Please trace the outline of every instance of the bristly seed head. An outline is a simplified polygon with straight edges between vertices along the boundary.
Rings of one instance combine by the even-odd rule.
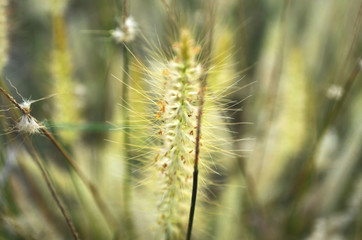
[[[138,30],[138,25],[132,17],[127,17],[125,21],[124,26],[120,27],[116,27],[115,29],[110,31],[111,36],[117,43],[121,43],[130,42],[134,40],[136,38]]]
[[[40,132],[41,127],[33,118],[28,116],[25,114],[23,114],[19,122],[17,123],[16,128],[21,132],[23,132],[29,134],[35,134]]]
[[[174,58],[166,64],[166,68],[161,72],[164,80],[164,98],[158,102],[159,110],[156,115],[156,119],[160,119],[163,145],[154,162],[156,169],[159,169],[162,196],[158,206],[160,227],[158,234],[166,234],[159,239],[177,239],[184,230],[187,219],[192,186],[192,176],[194,156],[193,151],[195,147],[195,138],[194,129],[197,124],[197,112],[200,103],[198,96],[201,86],[200,78],[203,70],[196,57],[200,49],[195,43],[190,34],[187,30],[182,30],[180,36],[180,41],[174,44],[173,47],[175,54]]]
[[[31,104],[34,102],[29,100],[23,100],[25,101],[21,103],[20,106],[29,113],[30,113],[31,109]]]

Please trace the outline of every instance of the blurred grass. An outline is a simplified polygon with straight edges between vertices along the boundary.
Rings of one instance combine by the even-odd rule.
[[[360,70],[362,47],[361,28],[362,2],[358,0],[341,1],[337,0],[273,1],[229,0],[217,2],[214,36],[214,69],[210,73],[210,90],[221,92],[225,89],[223,102],[228,102],[233,111],[219,110],[221,116],[227,119],[229,133],[218,133],[220,138],[232,141],[232,154],[220,157],[223,163],[222,176],[213,176],[210,197],[214,202],[209,209],[208,220],[204,230],[196,231],[194,239],[360,239],[362,226],[361,161],[362,84]],[[148,165],[152,138],[152,130],[149,124],[153,119],[152,112],[142,95],[136,91],[130,91],[129,100],[136,112],[130,112],[130,124],[122,125],[122,83],[115,78],[123,78],[122,53],[109,36],[107,32],[117,26],[117,18],[122,18],[122,1],[68,1],[64,14],[56,15],[62,23],[62,37],[54,33],[54,4],[67,1],[48,1],[42,0],[10,1],[5,8],[3,0],[0,6],[8,23],[0,19],[0,49],[8,45],[7,51],[1,51],[2,82],[20,103],[20,98],[6,80],[11,82],[25,98],[36,99],[56,93],[56,97],[33,104],[31,113],[56,135],[58,139],[97,187],[120,222],[116,229],[109,228],[85,187],[63,162],[62,158],[42,136],[32,136],[31,140],[70,213],[82,239],[109,239],[117,235],[120,240],[128,237],[123,210],[123,182],[126,157],[131,159],[133,185],[130,186],[134,200],[130,209],[136,222],[135,231],[139,239],[148,239],[152,234],[152,196],[142,184],[144,167]],[[0,239],[69,239],[71,236],[31,158],[24,135],[17,133],[7,133],[19,115],[15,110],[0,111],[2,135],[0,141]],[[130,13],[139,24],[141,35],[128,46],[140,61],[147,64],[153,62],[146,48],[153,43],[167,53],[173,36],[166,10],[160,1],[136,1],[129,1]],[[208,1],[169,1],[175,13],[189,25],[203,41],[202,30],[208,9]],[[131,87],[138,90],[152,91],[136,62],[131,60],[130,67]],[[70,66],[58,66],[59,72],[64,71],[69,83],[55,77],[51,65],[56,59]],[[66,60],[57,59],[56,50],[58,38],[62,38]],[[130,143],[126,146],[122,141],[126,128],[130,131]],[[11,107],[4,97],[0,96],[1,110]],[[332,87],[342,90],[342,96],[327,94]],[[72,94],[61,91],[61,84],[68,84],[66,88]],[[334,118],[331,113],[342,102]],[[355,68],[357,72],[353,79],[348,79]],[[58,109],[59,104],[65,108],[61,113]],[[128,157],[124,153],[131,145]],[[102,34],[91,33],[100,30]],[[70,139],[67,135],[77,136]]]

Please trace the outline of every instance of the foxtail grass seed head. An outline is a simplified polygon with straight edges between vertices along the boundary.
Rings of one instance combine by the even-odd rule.
[[[175,53],[175,57],[167,63],[166,67],[163,71],[164,85],[164,98],[158,102],[160,108],[156,116],[162,123],[159,133],[162,138],[163,145],[155,158],[155,165],[159,172],[161,190],[162,194],[158,204],[158,222],[159,228],[157,233],[158,239],[178,239],[184,235],[185,227],[187,223],[192,184],[192,177],[194,158],[195,140],[197,124],[197,116],[199,103],[200,83],[200,79],[202,72],[202,66],[195,60],[200,48],[195,44],[188,31],[182,30],[180,37],[180,42],[174,44],[173,47]]]
[[[130,16],[131,17],[127,17],[124,23],[124,26],[120,27],[120,26],[115,28],[115,29],[110,31],[110,34],[113,39],[118,43],[124,43],[133,41],[136,38],[138,30],[138,25],[136,21]]]

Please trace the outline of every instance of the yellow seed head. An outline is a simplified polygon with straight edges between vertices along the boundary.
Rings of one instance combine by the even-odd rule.
[[[166,69],[163,70],[162,75],[164,79],[164,90],[163,99],[158,101],[159,110],[155,117],[162,122],[159,133],[162,137],[162,146],[155,158],[155,165],[159,172],[159,180],[161,188],[161,196],[158,204],[159,216],[157,221],[159,226],[158,235],[159,239],[178,239],[183,236],[186,228],[189,207],[191,194],[193,163],[194,159],[195,137],[194,130],[197,125],[197,111],[199,104],[200,78],[202,71],[201,65],[197,63],[196,59],[197,49],[191,35],[187,30],[182,30],[180,37],[180,42],[174,44],[175,57],[166,64]]]

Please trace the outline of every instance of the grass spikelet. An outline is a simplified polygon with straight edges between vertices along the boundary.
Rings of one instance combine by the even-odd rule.
[[[126,18],[125,17],[124,26],[120,27],[121,26],[116,27],[115,29],[110,31],[110,34],[113,39],[118,43],[124,43],[133,41],[136,38],[138,30],[138,25],[136,21],[131,16]]]
[[[34,119],[29,117],[26,115],[22,115],[20,121],[17,123],[16,128],[21,132],[27,133],[29,134],[33,134],[40,133],[40,129],[41,127]]]
[[[361,46],[362,0],[336,1],[190,1],[161,0],[151,1],[101,1],[38,0],[20,1],[0,0],[0,239],[65,239],[78,238],[77,231],[82,239],[168,240],[311,239],[362,239],[361,217],[362,101]],[[54,99],[33,105],[51,93],[58,95]]]
[[[160,133],[162,136],[163,144],[155,159],[155,166],[159,170],[160,184],[162,191],[162,195],[158,204],[158,221],[159,227],[157,235],[159,239],[179,239],[183,237],[187,220],[191,192],[192,174],[194,158],[195,140],[197,122],[197,108],[199,104],[200,78],[202,73],[202,69],[201,65],[197,63],[196,56],[200,49],[195,44],[190,34],[187,30],[182,30],[180,37],[180,42],[174,44],[175,57],[166,65],[166,69],[163,71],[164,81],[164,98],[158,101],[159,111],[155,117],[162,122],[160,129]]]
[[[146,130],[134,137],[140,139],[142,135],[146,135],[138,150],[140,160],[145,154],[153,157],[145,167],[152,163],[152,169],[144,172],[149,175],[143,179],[140,184],[149,183],[150,191],[154,196],[148,196],[153,202],[154,215],[146,219],[151,221],[156,233],[155,239],[182,239],[186,238],[188,227],[194,176],[194,168],[200,107],[203,89],[205,102],[204,106],[200,139],[200,158],[199,162],[200,176],[196,211],[194,225],[193,237],[203,236],[208,220],[203,217],[213,215],[207,209],[215,204],[214,190],[219,187],[209,181],[217,175],[220,180],[225,169],[220,168],[216,169],[219,164],[219,159],[227,155],[230,160],[238,154],[231,151],[230,133],[227,129],[226,116],[221,116],[224,111],[235,111],[235,102],[231,103],[225,98],[228,94],[240,90],[235,85],[235,74],[231,72],[229,64],[226,59],[232,53],[226,54],[224,49],[221,57],[219,51],[211,54],[206,59],[213,58],[210,62],[210,68],[200,62],[202,51],[207,51],[196,44],[189,30],[181,29],[178,41],[172,44],[173,56],[169,61],[162,53],[163,49],[153,50],[153,57],[149,67],[142,66],[148,76],[149,91],[130,88],[131,92],[137,92],[147,103],[147,108],[155,110],[144,113],[134,105],[138,103],[133,101],[132,112],[138,117],[143,116],[142,120],[152,131],[152,137]],[[202,81],[207,75],[214,83],[204,88]],[[151,205],[143,203],[137,203],[147,208],[148,213]],[[136,84],[135,80],[131,78],[132,84]],[[137,224],[139,229],[145,226]],[[221,73],[227,73],[227,79],[224,79],[226,75]],[[151,153],[143,153],[147,150]],[[141,194],[137,190],[135,194]],[[142,194],[142,199],[146,198]]]

